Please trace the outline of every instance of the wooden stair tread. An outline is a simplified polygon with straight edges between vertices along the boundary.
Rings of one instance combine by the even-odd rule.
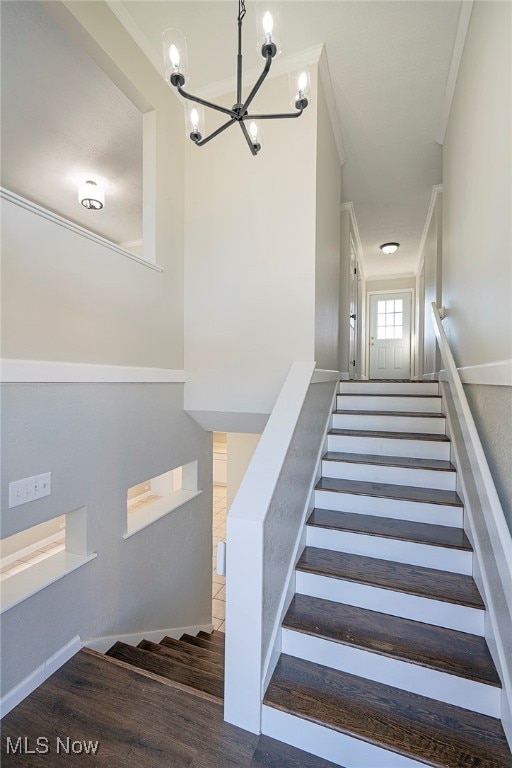
[[[316,486],[316,490],[322,490],[359,495],[434,504],[462,507],[463,503],[458,494],[454,491],[443,490],[401,485],[360,481],[325,477],[321,477]]]
[[[346,645],[433,669],[497,687],[502,686],[484,637],[444,628],[309,596],[296,594],[283,621],[283,627]]]
[[[159,645],[184,652],[189,654],[192,656],[214,661],[222,666],[224,662],[224,656],[218,652],[201,647],[166,636],[161,639]]]
[[[388,411],[359,410],[344,409],[337,409],[332,412],[335,414],[348,415],[393,416],[408,417],[429,418],[446,419],[445,415],[441,413],[419,412]]]
[[[411,397],[418,398],[434,398],[441,399],[441,394],[401,393],[398,392],[392,393],[364,392],[359,393],[345,392],[338,392],[338,397],[359,397],[363,398],[370,397],[368,398],[377,397],[403,397],[407,398]]]
[[[463,529],[459,528],[405,520],[388,518],[348,512],[315,508],[307,521],[307,525],[367,535],[389,538],[398,540],[467,551],[472,551],[471,545]]]
[[[183,664],[170,658],[164,657],[148,651],[137,648],[121,642],[117,642],[107,651],[106,655],[126,662],[142,669],[147,670],[164,678],[174,680],[189,687],[191,691],[195,690],[207,693],[221,700],[223,699],[224,685],[221,677]]]
[[[430,765],[445,768],[512,768],[512,756],[499,720],[352,675],[286,655],[281,655],[264,698],[266,705],[302,718]]]
[[[136,647],[178,661],[183,664],[214,674],[222,678],[223,676],[223,669],[221,665],[216,659],[212,660],[195,656],[182,651],[178,650],[143,639]]]
[[[445,435],[441,434],[404,432],[365,430],[356,430],[333,428],[327,432],[330,435],[334,435],[350,437],[369,437],[381,439],[388,439],[386,438],[409,440],[418,440],[442,442],[450,442],[449,438]]]
[[[204,639],[216,644],[220,648],[224,649],[225,642],[224,638],[219,635],[202,631],[197,632],[197,637]]]
[[[221,656],[223,656],[223,651],[217,644],[199,637],[192,636],[185,633],[180,637],[180,641],[188,643],[197,647],[212,651],[216,653]]]
[[[296,567],[300,571],[366,584],[372,586],[479,609],[484,609],[484,604],[473,578],[470,576],[400,563],[313,547],[305,547]]]
[[[441,460],[406,457],[401,457],[382,455],[361,454],[342,452],[329,451],[324,454],[323,459],[327,461],[342,462],[360,464],[367,464],[391,467],[411,468],[413,469],[457,472],[451,461]]]

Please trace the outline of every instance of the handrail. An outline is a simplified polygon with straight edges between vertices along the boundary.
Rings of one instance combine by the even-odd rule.
[[[228,515],[226,560],[227,576],[226,613],[225,720],[255,733],[260,733],[262,689],[275,620],[280,609],[289,563],[293,558],[293,550],[308,502],[309,492],[303,492],[304,478],[311,471],[311,483],[315,470],[315,460],[296,449],[305,430],[305,420],[315,413],[313,429],[307,424],[309,438],[314,430],[321,431],[320,443],[331,411],[335,382],[340,379],[338,371],[315,372],[315,362],[294,362],[289,372]],[[313,390],[323,393],[316,402]],[[297,457],[301,463],[299,471],[296,465]],[[318,410],[322,410],[322,418],[318,418]],[[311,397],[316,405],[311,407]]]
[[[482,483],[488,498],[488,505],[484,503],[484,509],[488,507],[496,525],[496,531],[499,535],[499,540],[492,543],[504,548],[503,552],[511,573],[511,584],[512,582],[512,536],[505,517],[473,417],[469,406],[461,379],[443,327],[439,310],[435,302],[432,302],[432,313],[434,321],[434,330],[446,372],[446,378],[456,395],[454,400],[459,418],[465,420],[471,447],[476,463],[480,470]],[[512,611],[512,589],[507,596]]]
[[[445,368],[440,373],[440,380],[447,383],[450,396],[447,400],[448,414],[454,409],[457,419],[451,424],[454,449],[457,458],[461,486],[463,490],[468,529],[476,560],[474,574],[478,585],[482,591],[489,619],[486,631],[490,649],[500,674],[503,687],[502,706],[502,717],[508,740],[512,739],[511,725],[512,697],[512,536],[506,520],[464,390],[460,376],[448,342],[436,303],[431,304],[435,334]]]

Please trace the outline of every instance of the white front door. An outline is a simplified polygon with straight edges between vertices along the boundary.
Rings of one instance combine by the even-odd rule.
[[[369,343],[370,379],[411,379],[411,292],[398,292],[386,294],[370,294],[370,338]]]

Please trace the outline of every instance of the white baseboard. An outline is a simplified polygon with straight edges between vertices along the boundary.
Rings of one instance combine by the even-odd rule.
[[[186,379],[185,371],[181,370],[134,366],[96,364],[60,361],[29,360],[4,358],[0,360],[1,379],[2,383],[184,383]]]
[[[167,628],[122,635],[118,634],[88,639],[81,643],[82,647],[86,647],[102,653],[106,652],[117,640],[131,645],[137,645],[141,640],[145,639],[156,643],[160,641],[164,635],[177,639],[184,634],[196,635],[200,631],[211,632],[213,629],[213,624],[206,624],[191,626]]]
[[[2,718],[20,703],[65,663],[81,649],[82,645],[79,636],[77,635],[42,664],[40,665],[18,684],[3,696],[0,701],[0,718]]]

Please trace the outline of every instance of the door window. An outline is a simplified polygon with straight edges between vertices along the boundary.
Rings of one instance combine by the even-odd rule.
[[[377,303],[377,337],[379,340],[384,339],[403,339],[403,299],[396,300],[379,300]]]

